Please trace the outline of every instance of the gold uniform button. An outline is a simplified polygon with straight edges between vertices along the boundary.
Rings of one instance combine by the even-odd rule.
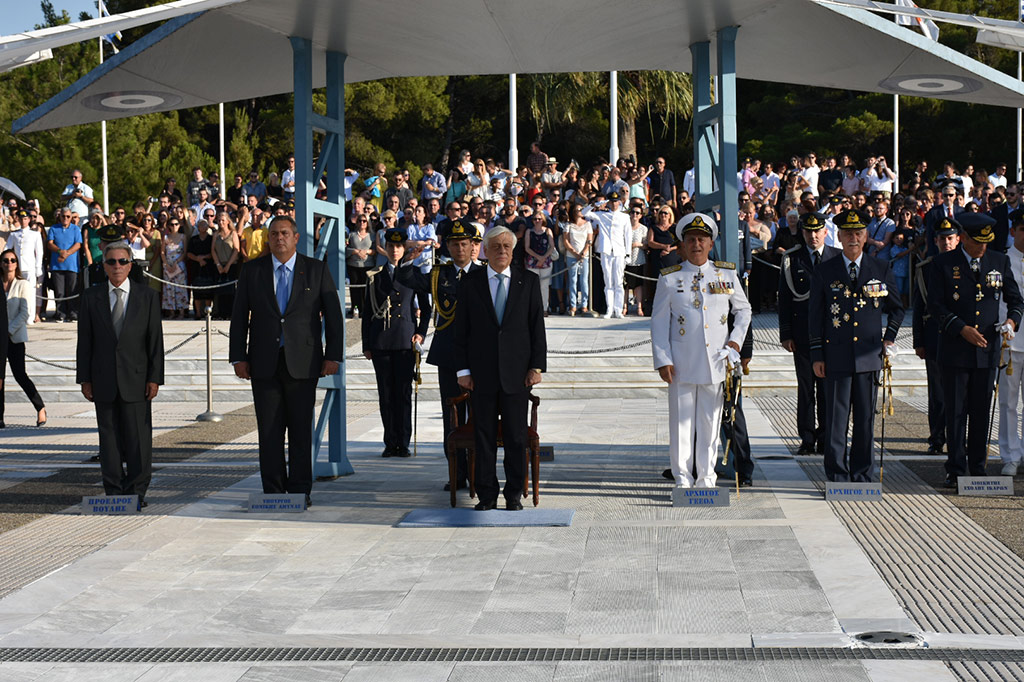
[[[858,341],[858,337],[856,336],[854,336],[853,339],[854,342]]]
[[[710,326],[706,324],[704,325],[705,329],[708,329],[709,327]]]
[[[976,316],[979,315],[980,315],[980,311],[976,311]]]
[[[855,321],[853,322],[853,326],[859,326],[859,323]]]

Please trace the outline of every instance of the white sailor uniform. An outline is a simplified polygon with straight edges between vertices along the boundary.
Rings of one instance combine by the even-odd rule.
[[[751,320],[751,309],[732,262],[709,261],[700,267],[687,262],[664,269],[658,282],[652,311],[651,332],[655,368],[674,365],[674,377],[669,389],[670,443],[670,461],[676,484],[685,487],[712,487],[717,483],[713,465],[717,455],[723,399],[723,384],[726,374],[726,357],[721,352],[731,340],[741,347]],[[728,331],[730,311],[734,317],[732,332]],[[695,459],[697,470],[696,480],[692,473]]]

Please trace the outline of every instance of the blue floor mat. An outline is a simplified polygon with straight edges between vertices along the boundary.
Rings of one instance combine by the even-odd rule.
[[[419,509],[409,512],[396,526],[406,528],[453,527],[520,527],[543,526],[570,526],[575,512],[571,509],[555,509],[525,508],[521,511],[511,512],[499,509],[480,512],[470,508],[446,508],[444,509]]]

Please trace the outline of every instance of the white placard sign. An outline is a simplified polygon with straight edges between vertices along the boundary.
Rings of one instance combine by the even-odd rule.
[[[1013,477],[1009,476],[959,476],[958,481],[958,494],[969,496],[1014,496],[1014,490]]]
[[[99,495],[97,496],[83,496],[81,504],[81,514],[86,515],[97,515],[104,514],[123,515],[139,513],[139,495]]]
[[[278,494],[250,493],[247,510],[250,512],[267,513],[292,512],[305,512],[305,495],[301,493],[289,494]]]
[[[672,503],[674,507],[709,507],[713,506],[724,507],[730,506],[730,491],[725,488],[690,488],[674,487],[672,493]]]
[[[883,495],[881,483],[873,482],[826,482],[825,501],[842,501],[846,502],[857,501],[880,501]]]

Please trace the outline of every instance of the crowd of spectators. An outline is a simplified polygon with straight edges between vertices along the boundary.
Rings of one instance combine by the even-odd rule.
[[[344,225],[348,285],[361,288],[369,270],[385,262],[384,233],[391,228],[404,228],[416,264],[425,272],[446,255],[444,237],[455,218],[473,221],[483,233],[499,224],[513,230],[519,239],[513,262],[542,276],[545,308],[553,315],[648,314],[657,276],[674,246],[673,225],[694,208],[694,169],[685,170],[680,182],[661,156],[644,166],[632,158],[581,165],[575,159],[563,163],[533,142],[524,165],[508,170],[501,162],[462,151],[444,172],[424,162],[419,176],[378,163],[365,175],[345,169],[346,216]],[[161,191],[131,206],[102,207],[78,170],[72,171],[57,212],[44,216],[36,200],[6,202],[0,227],[0,248],[16,251],[22,276],[35,284],[34,320],[74,321],[76,292],[103,280],[102,243],[123,239],[131,245],[135,264],[132,277],[159,291],[165,318],[201,317],[209,304],[216,318],[229,317],[239,266],[268,252],[267,229],[273,216],[295,213],[295,157],[288,156],[280,173],[270,173],[265,184],[256,171],[235,175],[221,200],[219,178],[196,167],[183,190],[169,177]],[[939,210],[1005,212],[1021,206],[1020,188],[1007,180],[1005,163],[992,171],[948,163],[933,177],[923,161],[903,181],[880,155],[857,164],[848,156],[823,158],[811,153],[776,162],[745,158],[738,172],[740,269],[749,279],[749,295],[755,309],[774,306],[782,254],[802,240],[796,221],[804,211],[821,211],[827,218],[849,207],[868,213],[868,251],[891,262],[904,295],[909,297],[914,262],[925,256],[929,223]],[[629,217],[622,310],[608,311],[599,252],[601,227],[610,224],[613,208]],[[358,317],[361,292],[354,293],[348,315]],[[827,242],[836,240],[831,225]]]

